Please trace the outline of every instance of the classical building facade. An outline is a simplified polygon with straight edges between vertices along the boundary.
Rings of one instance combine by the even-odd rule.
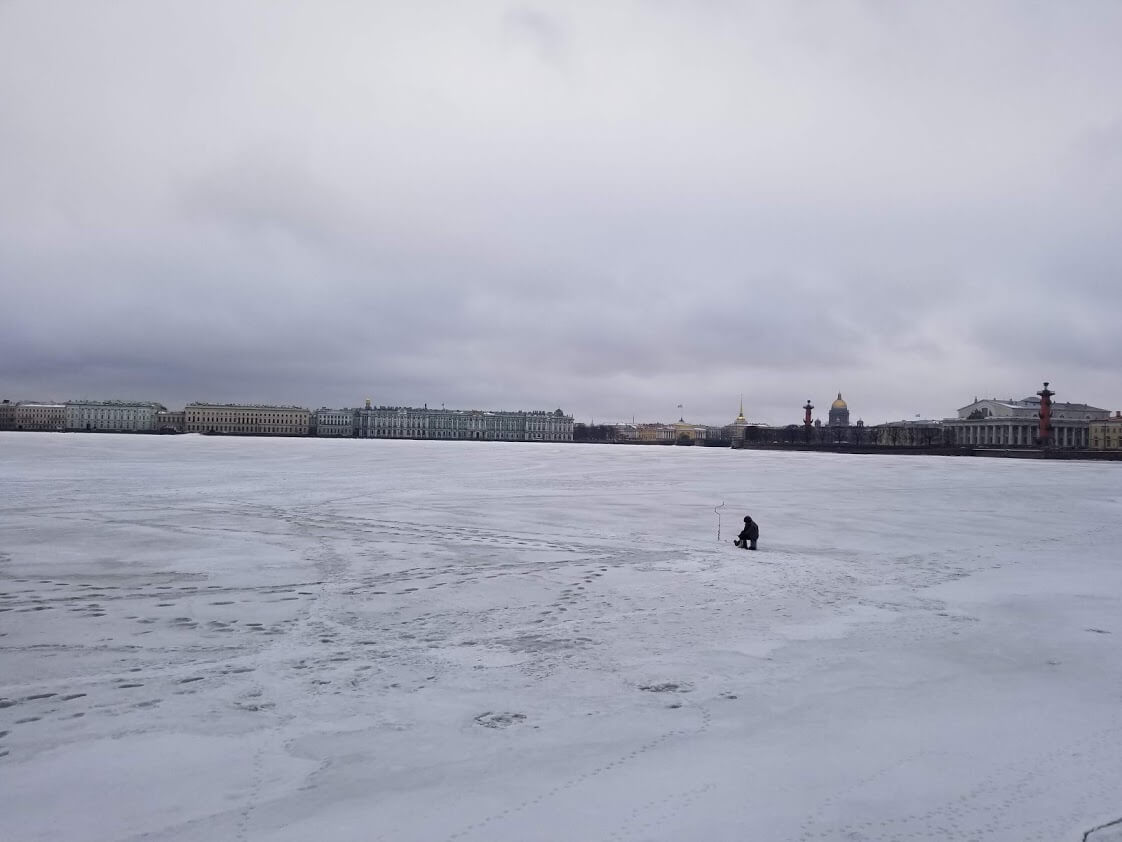
[[[0,431],[5,430],[15,430],[15,422],[16,404],[12,403],[9,399],[5,399],[0,402]]]
[[[312,414],[307,408],[291,406],[212,404],[195,402],[188,404],[185,409],[185,432],[215,434],[273,436],[308,436],[310,431]]]
[[[320,437],[337,437],[515,441],[573,441],[573,418],[560,411],[520,411],[516,412],[436,409],[393,406],[372,406],[369,399],[361,409],[342,409],[320,408],[314,412],[298,407],[219,405],[195,403],[186,407],[183,428],[186,432],[251,435],[312,435]]]
[[[939,420],[918,420],[904,420],[877,425],[869,428],[868,443],[880,446],[907,447],[942,447],[953,443],[953,432]]]
[[[22,402],[16,405],[14,416],[15,429],[26,431],[62,431],[65,425],[66,417],[66,404],[51,403]]]
[[[564,414],[560,408],[552,412],[544,411],[525,412],[527,434],[526,439],[532,441],[547,441],[551,442],[572,441],[573,418]]]
[[[397,438],[418,439],[441,438],[469,438],[473,436],[451,434],[460,432],[461,426],[453,427],[452,421],[456,413],[446,413],[440,424],[430,423],[430,411],[426,408],[370,406],[369,401],[367,406],[357,412],[356,435],[361,438]]]
[[[997,447],[1001,448],[1034,447],[1039,444],[1039,427],[1041,400],[1040,396],[1030,396],[1019,400],[979,399],[957,410],[957,418],[944,420],[944,425],[953,430],[953,444],[966,447]],[[1084,449],[1089,446],[1089,427],[1092,422],[1107,419],[1111,413],[1107,410],[1085,404],[1054,402],[1051,406],[1052,445],[1059,448]]]
[[[156,423],[156,427],[157,431],[171,433],[180,433],[185,432],[185,418],[186,414],[184,410],[172,411],[174,410],[162,410],[157,412]]]
[[[709,435],[709,428],[705,425],[696,424],[684,421],[681,417],[678,422],[670,424],[660,425],[657,440],[668,444],[675,444],[681,442],[697,443],[706,441]]]
[[[635,442],[639,441],[639,427],[633,423],[619,423],[614,426],[614,437],[616,441],[623,442]]]
[[[1116,412],[1113,417],[1090,422],[1089,431],[1090,449],[1097,450],[1122,450],[1122,412]]]
[[[65,429],[69,431],[135,432],[150,432],[157,429],[157,415],[166,409],[163,405],[153,402],[111,401],[71,401],[66,403],[65,418]]]
[[[357,410],[349,409],[335,409],[321,408],[315,412],[315,434],[320,437],[355,437],[357,428]]]
[[[559,410],[553,411],[494,411],[437,409],[391,406],[372,406],[369,400],[361,410],[323,410],[321,415],[317,414],[317,435],[332,434],[318,431],[320,418],[333,420],[325,429],[341,432],[345,428],[344,413],[351,413],[352,435],[361,438],[390,438],[458,440],[531,441],[556,442],[573,440],[573,418]]]

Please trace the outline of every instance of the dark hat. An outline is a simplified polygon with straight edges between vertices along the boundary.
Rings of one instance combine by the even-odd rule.
[[[745,522],[749,522],[752,520],[750,516],[745,516],[744,519]]]

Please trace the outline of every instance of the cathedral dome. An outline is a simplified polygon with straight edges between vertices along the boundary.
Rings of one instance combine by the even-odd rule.
[[[836,400],[832,403],[828,414],[829,420],[830,427],[848,427],[850,413],[847,404],[839,392]]]

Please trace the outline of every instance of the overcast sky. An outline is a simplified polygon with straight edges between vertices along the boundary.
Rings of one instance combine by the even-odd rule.
[[[213,2],[0,0],[0,398],[133,397],[179,407],[191,399],[352,406],[369,397],[376,403],[481,408],[563,408],[583,421],[658,420],[731,421],[742,393],[748,417],[774,423],[797,422],[809,397],[822,417],[839,390],[866,424],[912,416],[945,417],[977,396],[1024,397],[1049,379],[1059,399],[1122,407],[1122,2],[673,2]]]

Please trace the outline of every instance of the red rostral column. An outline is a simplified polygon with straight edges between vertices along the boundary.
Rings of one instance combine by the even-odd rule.
[[[811,413],[814,408],[809,399],[804,407],[805,412],[804,421],[804,427],[808,429],[812,426],[812,418]]]
[[[1051,442],[1051,435],[1052,429],[1050,421],[1051,417],[1052,403],[1051,398],[1055,393],[1048,388],[1048,381],[1043,383],[1044,389],[1036,393],[1040,398],[1039,427],[1039,442],[1041,446],[1048,446]]]

